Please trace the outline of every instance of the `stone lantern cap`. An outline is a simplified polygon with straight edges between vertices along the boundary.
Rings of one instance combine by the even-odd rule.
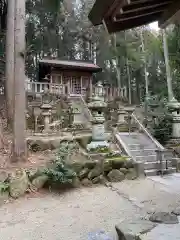
[[[50,104],[46,103],[45,103],[43,104],[42,104],[40,108],[44,110],[48,110],[52,109],[52,106]]]
[[[88,108],[91,109],[103,109],[107,107],[107,103],[106,103],[102,101],[92,101],[94,102],[90,102],[88,105]]]
[[[132,114],[134,112],[135,108],[133,107],[125,107],[124,110],[130,114]]]
[[[169,111],[174,112],[172,111],[180,110],[180,103],[174,98],[169,102],[168,102],[167,106],[169,110]]]

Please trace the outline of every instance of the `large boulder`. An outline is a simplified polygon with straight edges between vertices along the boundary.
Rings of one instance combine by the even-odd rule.
[[[156,223],[172,224],[177,224],[179,223],[178,218],[175,214],[170,213],[166,212],[156,212],[158,213],[154,213],[150,216],[149,220]]]
[[[111,159],[112,164],[112,168],[115,169],[119,169],[123,167],[124,167],[125,163],[126,160],[122,157],[117,158]]]
[[[126,168],[120,168],[119,170],[124,174],[126,175],[128,173],[128,169]]]
[[[90,170],[87,168],[85,168],[81,170],[79,174],[79,178],[80,180],[87,177]]]
[[[92,181],[87,178],[84,178],[81,182],[82,185],[86,187],[88,187],[92,186]]]
[[[33,178],[32,184],[36,189],[40,189],[43,188],[43,187],[47,181],[48,180],[48,176],[44,174],[40,176],[39,176],[34,179]]]
[[[24,195],[27,190],[29,186],[29,182],[28,177],[25,171],[20,169],[18,170],[10,176],[10,183],[9,188],[10,196],[13,198],[17,198],[23,195]]]
[[[126,159],[128,160],[124,161],[124,167],[128,169],[131,168],[133,168],[135,163],[132,159]]]
[[[107,176],[109,181],[112,182],[120,182],[124,180],[125,179],[125,175],[120,171],[116,169],[113,169],[112,172],[111,170]]]
[[[119,224],[115,226],[117,232],[118,238],[120,240],[142,240],[141,235],[145,234],[149,232],[155,227],[156,227],[156,224],[152,223],[148,221],[142,220],[137,220],[133,222],[130,222],[124,221]]]
[[[50,149],[51,151],[52,146],[50,141],[48,140],[40,139],[38,140],[28,140],[27,143],[30,150],[34,152],[43,151]]]
[[[128,168],[128,171],[126,175],[126,179],[129,180],[133,180],[137,178],[137,173],[135,169],[134,168],[130,168],[129,170]]]
[[[100,176],[102,173],[102,167],[98,164],[89,172],[88,177],[90,180],[91,180],[96,177]]]
[[[80,173],[84,166],[84,163],[76,161],[75,162],[67,163],[67,166],[71,168],[73,170],[78,174]]]
[[[103,164],[104,172],[108,172],[112,170],[112,161],[108,160],[110,161],[106,160],[105,162],[104,160],[104,166]]]
[[[176,216],[180,216],[180,207],[175,208],[172,212],[172,214],[175,214]]]
[[[72,183],[72,187],[75,188],[79,188],[81,185],[81,183],[78,177],[74,177],[76,178],[73,178]]]
[[[96,166],[97,162],[96,161],[92,161],[88,160],[90,161],[86,161],[84,165],[85,168],[92,169]]]

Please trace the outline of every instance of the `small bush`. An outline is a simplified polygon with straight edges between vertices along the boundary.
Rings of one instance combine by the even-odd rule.
[[[157,123],[154,127],[154,137],[162,144],[166,144],[167,141],[171,138],[172,134],[172,117],[168,115],[165,115],[158,120],[158,125]]]
[[[9,190],[9,185],[10,184],[1,182],[0,185],[0,193],[8,192]]]
[[[57,157],[53,164],[51,168],[47,168],[42,172],[48,176],[48,181],[49,185],[60,184],[72,183],[74,178],[76,177],[76,173],[70,168],[68,167],[66,163],[65,163],[69,155],[72,153],[75,146],[72,144],[67,143],[69,142],[63,142],[60,147]]]

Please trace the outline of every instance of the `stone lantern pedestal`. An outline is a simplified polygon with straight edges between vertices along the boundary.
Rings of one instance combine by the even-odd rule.
[[[49,104],[45,103],[41,106],[42,112],[43,117],[44,115],[44,131],[42,132],[46,133],[49,133],[50,131],[50,121],[52,106]]]
[[[172,100],[172,101],[168,103],[168,108],[172,115],[172,138],[175,139],[179,139],[180,142],[180,103],[175,99]]]
[[[128,124],[129,134],[131,131],[131,129],[132,125],[131,127],[132,123],[132,115],[135,109],[132,107],[126,107],[125,110],[127,112],[128,116]]]
[[[74,118],[73,123],[73,124],[77,125],[82,124],[82,118],[80,110],[78,108],[74,108],[73,111]]]
[[[92,102],[89,103],[88,106],[92,114],[92,140],[89,145],[88,143],[87,150],[89,151],[94,150],[100,148],[108,148],[109,146],[108,142],[106,141],[105,130],[105,125],[104,127],[105,120],[104,115],[104,111],[107,106],[107,105],[103,100],[103,96],[99,96],[99,94],[94,94],[96,95],[92,98]],[[98,87],[100,88],[102,86],[99,83]],[[98,93],[102,91],[99,88],[99,91]]]
[[[123,107],[119,107],[117,111],[118,113],[118,123],[117,121],[118,125],[120,125],[126,123],[125,118],[127,115],[127,113]]]

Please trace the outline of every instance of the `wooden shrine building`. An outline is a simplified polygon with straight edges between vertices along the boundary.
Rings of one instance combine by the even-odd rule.
[[[92,82],[93,74],[101,71],[100,67],[90,62],[76,61],[54,60],[44,59],[39,61],[39,77],[38,82],[29,82],[28,90],[37,93],[42,93],[46,87],[50,90],[50,92],[69,95],[86,95],[86,90],[92,86]]]
[[[73,96],[86,97],[87,95],[91,96],[97,91],[96,86],[93,86],[93,74],[103,71],[99,66],[90,62],[77,61],[54,60],[44,59],[39,61],[39,77],[38,81],[26,81],[26,90],[29,95],[39,94],[43,93],[46,88],[48,88],[50,93],[58,95],[65,95],[69,97]],[[123,99],[127,98],[127,91],[125,87],[119,89],[115,87],[109,86],[104,86],[104,92],[108,100],[109,99],[113,99],[116,97],[122,97]]]
[[[180,0],[102,0],[96,0],[94,5],[89,15],[89,20],[95,25],[105,24],[109,32],[112,33],[129,29],[148,24],[155,21],[158,21],[161,28],[165,28],[169,23],[176,22],[180,22]]]

